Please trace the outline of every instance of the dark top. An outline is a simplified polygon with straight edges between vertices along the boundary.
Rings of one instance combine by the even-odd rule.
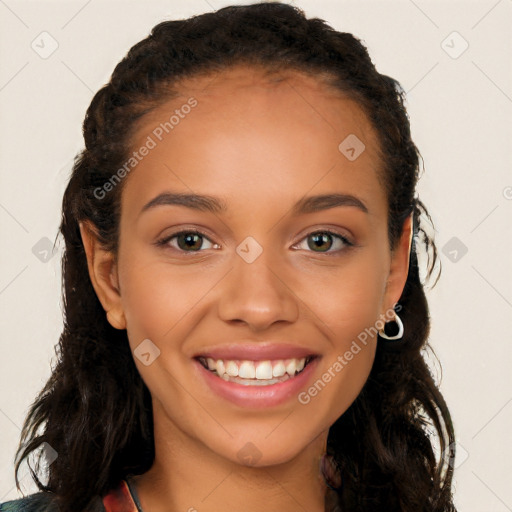
[[[133,484],[127,479],[120,482],[119,486],[102,497],[96,497],[91,503],[88,512],[143,512]],[[25,497],[0,504],[0,512],[60,512],[57,507],[53,493],[45,492],[39,492]]]

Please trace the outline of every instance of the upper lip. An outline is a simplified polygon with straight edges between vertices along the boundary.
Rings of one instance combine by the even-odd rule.
[[[206,348],[193,356],[196,358],[203,357],[208,358],[226,360],[248,360],[259,361],[263,360],[298,359],[317,355],[309,348],[283,343],[266,343],[264,342],[252,343],[247,342],[242,344],[236,343]]]

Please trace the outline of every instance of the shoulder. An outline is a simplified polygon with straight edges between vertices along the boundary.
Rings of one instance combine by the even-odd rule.
[[[54,494],[49,492],[38,492],[18,499],[2,503],[0,503],[0,512],[61,512],[55,500]],[[89,512],[105,512],[101,498],[96,498],[88,509]]]
[[[58,509],[54,501],[52,493],[39,492],[25,497],[0,504],[0,512],[58,512]]]
[[[122,480],[119,484],[102,497],[96,495],[91,501],[87,507],[87,512],[142,512],[135,489],[129,481]],[[0,512],[62,512],[57,503],[54,493],[41,491],[22,498],[0,503]]]

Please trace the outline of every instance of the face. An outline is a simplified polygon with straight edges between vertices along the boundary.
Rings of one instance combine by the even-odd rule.
[[[358,104],[305,75],[289,71],[284,81],[271,81],[256,70],[238,67],[209,78],[190,79],[180,85],[182,97],[173,99],[142,119],[133,142],[133,149],[150,148],[126,178],[122,192],[119,252],[107,278],[102,280],[100,266],[109,256],[88,244],[88,256],[96,290],[115,327],[126,328],[135,363],[153,398],[155,427],[193,440],[196,446],[240,464],[247,453],[258,466],[289,461],[335,422],[356,398],[367,379],[374,359],[376,338],[371,328],[393,318],[390,309],[399,300],[407,274],[409,236],[406,232],[399,248],[392,253],[387,240],[387,200],[379,175],[382,169],[375,132]],[[222,377],[203,367],[198,355],[217,372],[240,373],[247,378]],[[94,252],[97,265],[91,263]]]

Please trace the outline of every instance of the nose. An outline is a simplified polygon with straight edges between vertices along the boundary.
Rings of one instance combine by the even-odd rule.
[[[218,314],[223,321],[231,323],[245,323],[253,331],[259,331],[267,329],[273,324],[279,322],[294,323],[298,317],[300,300],[295,294],[289,281],[266,256],[266,250],[253,263],[248,263],[236,255],[234,262],[234,267],[227,275],[219,295]]]

